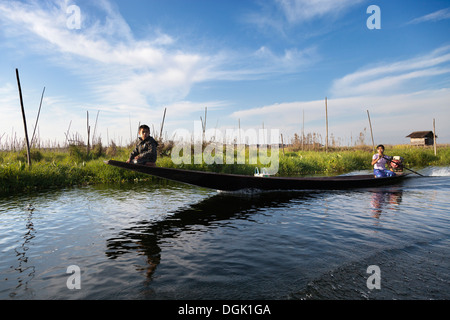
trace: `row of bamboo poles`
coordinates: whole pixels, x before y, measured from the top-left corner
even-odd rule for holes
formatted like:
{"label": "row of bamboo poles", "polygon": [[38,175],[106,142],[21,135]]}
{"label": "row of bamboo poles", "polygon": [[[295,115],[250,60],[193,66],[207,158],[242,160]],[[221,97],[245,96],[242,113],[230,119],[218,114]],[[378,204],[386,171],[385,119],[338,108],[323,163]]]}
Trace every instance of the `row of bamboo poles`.
{"label": "row of bamboo poles", "polygon": [[[42,93],[35,125],[31,141],[29,140],[22,91],[18,69],[16,69],[16,75],[19,93],[20,103],[25,135],[25,141],[27,152],[27,158],[28,166],[31,167],[31,148],[35,139],[36,129],[38,126],[39,117],[42,105],[42,103],[45,91],[45,86]],[[327,153],[329,149],[329,136],[328,113],[328,100],[325,96],[325,123],[326,127],[325,150]],[[89,120],[89,111],[87,111],[87,140],[86,151],[88,155],[91,147],[90,142],[91,128]],[[79,137],[76,135],[71,138],[69,133],[71,124],[71,121],[68,129],[65,134],[66,138],[66,143],[72,143],[80,141]],[[369,124],[373,150],[375,153],[375,145],[372,124],[369,111],[367,109],[367,113]],[[205,111],[204,118],[200,117],[202,128],[203,138],[203,142],[205,138],[207,114],[207,109],[205,106]],[[165,107],[158,139],[161,143],[162,141],[163,131],[166,114],[166,109]],[[301,139],[302,149],[303,151],[305,138],[304,129],[304,124],[305,118],[303,109],[303,116],[302,135]],[[92,139],[94,145],[99,112],[98,110],[93,132]],[[435,119],[433,119],[433,132],[435,138],[436,136],[435,123]],[[281,144],[284,152],[284,141],[282,133],[280,136],[281,140]],[[132,140],[132,135],[131,122],[130,125],[130,135]],[[436,143],[434,143],[434,151],[436,155]],[[239,130],[240,128],[240,119],[239,121]],[[314,140],[314,146],[315,144],[315,137]],[[264,122],[263,127],[264,129]]]}

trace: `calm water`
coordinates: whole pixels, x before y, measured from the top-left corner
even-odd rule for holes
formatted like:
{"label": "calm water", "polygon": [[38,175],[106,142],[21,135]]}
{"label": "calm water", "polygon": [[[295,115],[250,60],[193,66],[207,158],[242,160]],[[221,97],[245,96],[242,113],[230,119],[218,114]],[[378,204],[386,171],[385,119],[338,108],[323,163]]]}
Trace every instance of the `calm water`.
{"label": "calm water", "polygon": [[[421,171],[427,178],[412,178],[395,187],[354,191],[228,194],[170,183],[117,186],[98,186],[51,191],[29,195],[0,197],[0,299],[290,299],[450,299],[450,168],[429,168]],[[80,289],[68,290],[67,280],[73,275],[66,270],[73,265],[80,267]],[[368,289],[367,281],[371,274],[366,271],[372,264],[380,268],[379,289]]]}

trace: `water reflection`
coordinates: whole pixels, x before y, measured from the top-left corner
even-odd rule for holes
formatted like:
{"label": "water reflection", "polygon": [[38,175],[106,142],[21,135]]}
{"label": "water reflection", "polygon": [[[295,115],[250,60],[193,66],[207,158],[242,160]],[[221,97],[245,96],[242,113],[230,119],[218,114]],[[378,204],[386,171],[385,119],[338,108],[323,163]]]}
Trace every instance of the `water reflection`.
{"label": "water reflection", "polygon": [[147,279],[150,280],[161,259],[161,249],[160,244],[170,238],[175,238],[183,232],[202,229],[201,227],[205,227],[213,228],[215,223],[232,219],[249,219],[249,216],[262,209],[267,208],[275,208],[288,206],[290,201],[308,201],[315,198],[315,194],[308,194],[296,192],[288,193],[262,193],[250,195],[240,195],[223,193],[212,196],[198,203],[176,211],[168,218],[162,221],[153,222],[141,221],[129,228],[121,230],[117,236],[107,240],[107,246],[106,255],[111,259],[116,259],[121,255],[133,251],[137,251],[146,255],[148,264],[147,269]]}
{"label": "water reflection", "polygon": [[[35,208],[29,204],[25,209],[28,213],[26,219],[26,231],[23,237],[23,241],[19,247],[14,249],[18,261],[18,265],[13,269],[19,273],[17,281],[18,283],[15,289],[17,290],[23,286],[25,290],[28,289],[28,283],[34,278],[35,272],[35,266],[28,265],[29,256],[28,258],[28,252],[30,244],[35,237],[36,231],[34,227],[33,219],[33,215]],[[15,291],[9,295],[11,297],[15,296]]]}
{"label": "water reflection", "polygon": [[389,210],[393,210],[393,209],[401,204],[403,196],[403,189],[392,189],[394,190],[389,190],[373,191],[371,199],[371,209],[372,217],[379,218],[383,211]]}

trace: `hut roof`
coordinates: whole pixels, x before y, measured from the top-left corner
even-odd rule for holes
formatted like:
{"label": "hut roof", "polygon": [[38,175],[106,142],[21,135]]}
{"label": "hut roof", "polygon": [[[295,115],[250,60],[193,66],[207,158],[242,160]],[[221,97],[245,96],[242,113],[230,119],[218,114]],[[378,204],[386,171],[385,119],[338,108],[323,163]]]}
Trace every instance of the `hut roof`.
{"label": "hut roof", "polygon": [[[412,138],[425,138],[427,137],[432,138],[433,136],[433,132],[431,131],[416,131],[407,136],[407,137]],[[437,136],[436,137],[437,139]]]}

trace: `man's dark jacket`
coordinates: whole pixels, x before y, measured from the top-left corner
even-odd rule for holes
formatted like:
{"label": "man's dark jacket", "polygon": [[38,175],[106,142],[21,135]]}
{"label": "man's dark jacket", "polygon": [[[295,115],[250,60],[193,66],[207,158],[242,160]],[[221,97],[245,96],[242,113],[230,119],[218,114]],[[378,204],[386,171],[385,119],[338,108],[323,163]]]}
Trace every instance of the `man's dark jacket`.
{"label": "man's dark jacket", "polygon": [[142,157],[137,160],[138,165],[139,164],[144,164],[148,162],[152,162],[152,163],[156,162],[157,156],[157,148],[158,144],[154,139],[154,138],[150,136],[143,140],[139,137],[139,142],[136,146],[136,147],[132,152],[130,156],[130,160],[133,161],[136,156],[140,155]]}

